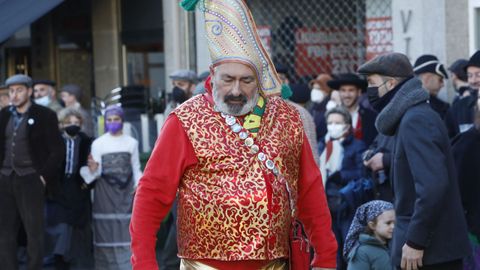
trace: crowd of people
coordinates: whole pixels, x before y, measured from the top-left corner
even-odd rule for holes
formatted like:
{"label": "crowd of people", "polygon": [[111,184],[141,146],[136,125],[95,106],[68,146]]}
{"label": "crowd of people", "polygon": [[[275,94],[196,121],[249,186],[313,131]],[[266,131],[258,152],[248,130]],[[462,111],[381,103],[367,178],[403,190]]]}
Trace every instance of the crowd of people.
{"label": "crowd of people", "polygon": [[[291,223],[301,221],[310,247],[312,269],[362,270],[367,269],[428,269],[469,270],[480,269],[480,180],[480,171],[476,165],[480,151],[480,50],[467,59],[459,59],[446,68],[435,55],[423,54],[412,64],[403,53],[386,53],[365,62],[355,72],[342,74],[319,74],[303,88],[291,82],[293,75],[279,63],[275,66],[259,41],[250,12],[242,0],[225,1],[226,8],[212,0],[204,0],[203,9],[212,63],[210,70],[199,75],[189,70],[178,70],[169,75],[172,82],[171,100],[165,111],[167,117],[143,173],[140,165],[138,141],[123,132],[125,113],[119,105],[110,105],[104,112],[104,134],[94,139],[93,117],[81,105],[82,89],[74,84],[63,85],[57,98],[56,83],[50,80],[33,80],[28,76],[19,74],[9,77],[0,89],[0,258],[2,269],[17,269],[20,263],[30,270],[47,266],[57,269],[282,269],[287,269],[297,258],[291,246]],[[449,103],[441,91],[447,79],[452,83],[456,97]],[[225,31],[217,25],[216,16],[221,16],[224,24],[236,31]],[[186,10],[194,10],[196,1],[182,1]]]}

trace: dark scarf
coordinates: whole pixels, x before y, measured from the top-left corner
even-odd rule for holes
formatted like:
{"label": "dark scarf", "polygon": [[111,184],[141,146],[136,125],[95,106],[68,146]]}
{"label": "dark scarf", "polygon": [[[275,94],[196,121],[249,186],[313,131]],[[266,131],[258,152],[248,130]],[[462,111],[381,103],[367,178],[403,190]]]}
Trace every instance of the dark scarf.
{"label": "dark scarf", "polygon": [[428,101],[430,97],[427,91],[423,89],[421,81],[416,78],[413,78],[404,83],[404,84],[398,91],[389,103],[379,114],[376,120],[375,125],[378,131],[383,134],[389,136],[393,136],[400,121],[407,110],[413,106]]}

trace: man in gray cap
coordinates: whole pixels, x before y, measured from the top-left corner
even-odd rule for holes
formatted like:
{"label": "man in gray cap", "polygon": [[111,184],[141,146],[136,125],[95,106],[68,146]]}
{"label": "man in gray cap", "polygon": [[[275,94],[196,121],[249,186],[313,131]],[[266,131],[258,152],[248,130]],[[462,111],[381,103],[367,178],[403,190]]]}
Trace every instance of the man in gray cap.
{"label": "man in gray cap", "polygon": [[82,115],[83,118],[82,131],[90,137],[94,137],[93,126],[93,120],[90,113],[85,109],[81,106],[80,102],[82,95],[82,90],[79,85],[73,84],[67,84],[62,87],[61,92],[61,98],[65,105],[65,110],[59,111],[59,118],[62,119],[67,108],[72,108],[78,110]]}
{"label": "man in gray cap", "polygon": [[43,256],[44,242],[44,215],[45,191],[51,195],[55,193],[61,165],[64,158],[65,149],[63,140],[59,132],[57,116],[52,110],[36,104],[31,101],[33,91],[31,78],[25,75],[14,75],[6,80],[5,84],[8,88],[11,105],[0,111],[0,260],[2,269],[17,269],[17,233],[22,223],[27,236],[27,269],[41,269]]}
{"label": "man in gray cap", "polygon": [[368,89],[369,99],[379,112],[376,122],[376,126],[379,132],[387,136],[393,136],[394,142],[392,157],[392,183],[394,195],[394,202],[397,218],[392,243],[392,260],[395,266],[404,269],[462,269],[462,258],[470,253],[466,223],[463,213],[447,131],[440,117],[429,105],[429,93],[423,88],[420,79],[413,77],[413,69],[407,57],[399,53],[390,53],[379,56],[360,66],[358,72],[367,76],[369,85]]}
{"label": "man in gray cap", "polygon": [[195,91],[197,76],[194,71],[190,70],[180,69],[182,70],[177,70],[169,75],[169,77],[172,81],[173,88],[171,93],[171,97],[165,111],[165,115],[169,115],[167,114],[192,96],[194,89]]}

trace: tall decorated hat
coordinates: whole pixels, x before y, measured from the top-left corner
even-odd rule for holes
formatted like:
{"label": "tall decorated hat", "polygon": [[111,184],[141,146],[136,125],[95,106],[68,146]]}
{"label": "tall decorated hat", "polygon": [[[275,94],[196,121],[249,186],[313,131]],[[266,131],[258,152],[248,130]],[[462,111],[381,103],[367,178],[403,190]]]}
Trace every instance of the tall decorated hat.
{"label": "tall decorated hat", "polygon": [[193,11],[196,7],[199,11],[204,12],[206,33],[207,40],[213,67],[226,62],[235,62],[245,64],[251,67],[256,73],[259,82],[259,86],[265,96],[280,95],[282,91],[282,85],[274,66],[258,35],[256,25],[249,9],[243,0],[183,0],[180,6],[189,11]]}

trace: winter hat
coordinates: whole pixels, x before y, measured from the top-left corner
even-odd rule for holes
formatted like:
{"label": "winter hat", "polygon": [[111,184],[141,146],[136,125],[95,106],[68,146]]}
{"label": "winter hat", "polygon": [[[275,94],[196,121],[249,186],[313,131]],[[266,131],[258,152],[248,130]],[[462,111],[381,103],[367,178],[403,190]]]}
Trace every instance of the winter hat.
{"label": "winter hat", "polygon": [[106,109],[104,115],[105,119],[110,116],[115,115],[120,116],[124,121],[124,112],[120,105],[109,105]]}
{"label": "winter hat", "polygon": [[18,85],[16,84],[24,85],[27,87],[32,87],[32,80],[29,76],[22,74],[17,74],[10,77],[5,81],[5,85],[8,87],[12,85]]}
{"label": "winter hat", "polygon": [[439,61],[437,57],[433,55],[432,55],[427,54],[420,56],[415,62],[413,69],[415,74],[432,73],[436,74],[446,79],[448,79],[448,75],[444,66]]}
{"label": "winter hat", "polygon": [[75,96],[78,102],[79,101],[80,101],[82,93],[82,91],[80,87],[78,85],[74,84],[67,84],[66,86],[65,84],[61,90],[61,92],[66,92],[70,94]]}
{"label": "winter hat", "polygon": [[366,80],[362,79],[357,75],[352,73],[344,73],[346,74],[341,74],[337,75],[335,79],[328,81],[327,80],[327,84],[330,88],[339,90],[341,86],[346,85],[354,85],[361,89],[363,91],[367,88],[368,84]]}
{"label": "winter hat", "polygon": [[465,82],[467,81],[466,67],[468,63],[468,60],[466,59],[458,59],[449,66],[448,69],[449,70],[453,73],[461,80]]}
{"label": "winter hat", "polygon": [[480,50],[478,50],[471,56],[466,66],[465,67],[465,72],[469,66],[479,67],[480,69]]}
{"label": "winter hat", "polygon": [[359,74],[366,75],[377,74],[392,77],[409,77],[413,75],[413,69],[411,64],[407,56],[401,53],[392,52],[394,53],[388,53],[377,56],[369,61],[360,66],[357,71]]}

